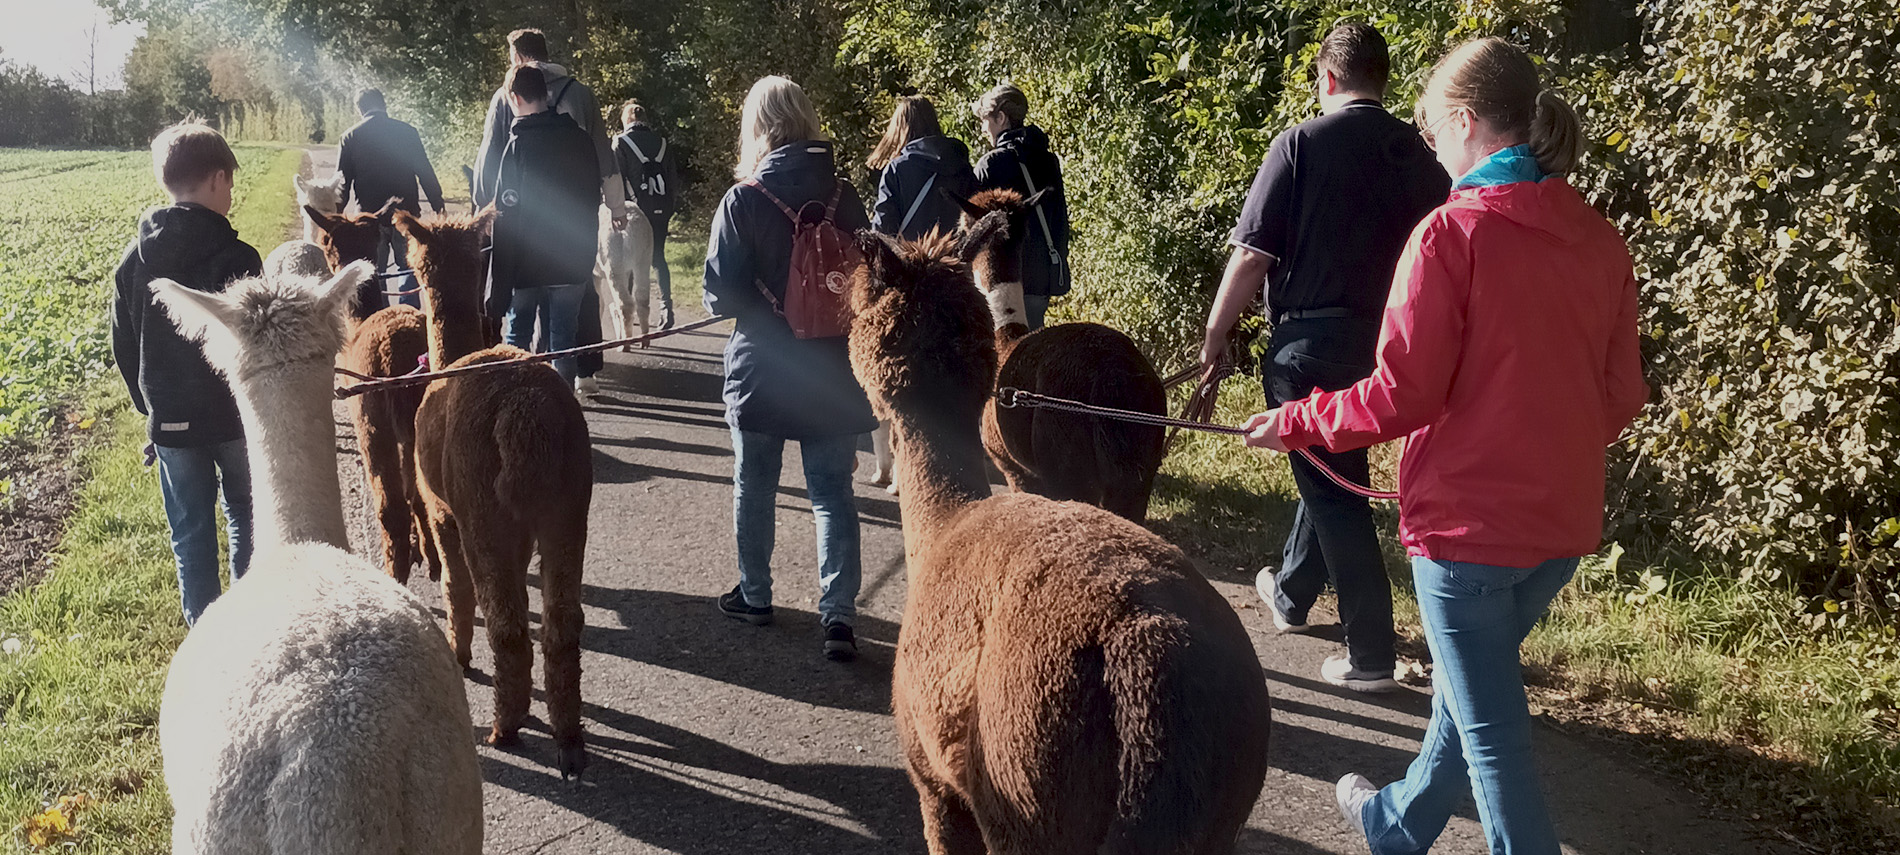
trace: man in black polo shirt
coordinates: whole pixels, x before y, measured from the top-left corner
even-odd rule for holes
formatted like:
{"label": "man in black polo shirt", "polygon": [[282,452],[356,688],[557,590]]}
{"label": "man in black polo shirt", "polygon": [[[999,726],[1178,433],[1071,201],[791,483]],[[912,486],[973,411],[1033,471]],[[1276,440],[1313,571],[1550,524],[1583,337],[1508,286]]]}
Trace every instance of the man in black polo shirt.
{"label": "man in black polo shirt", "polygon": [[[1371,374],[1382,313],[1397,261],[1413,227],[1449,195],[1450,180],[1413,127],[1393,117],[1381,106],[1389,71],[1388,47],[1377,31],[1365,23],[1342,23],[1324,37],[1316,61],[1316,90],[1323,115],[1286,131],[1274,141],[1254,181],[1231,239],[1233,250],[1207,324],[1202,360],[1211,365],[1223,353],[1225,338],[1264,284],[1267,315],[1272,327],[1263,377],[1269,406],[1305,397],[1315,388],[1337,391]],[[1301,499],[1279,569],[1263,568],[1256,583],[1281,632],[1305,631],[1307,614],[1330,576],[1337,591],[1349,656],[1328,658],[1320,670],[1326,682],[1358,691],[1395,690],[1391,593],[1368,501],[1334,485],[1300,456],[1289,457]],[[1336,453],[1313,449],[1335,472],[1364,484],[1369,476],[1367,451]]]}
{"label": "man in black polo shirt", "polygon": [[[377,89],[362,89],[356,96],[356,106],[363,119],[341,138],[337,166],[344,179],[340,199],[346,209],[353,194],[361,211],[376,212],[393,199],[402,210],[421,216],[418,184],[436,213],[444,211],[443,191],[429,162],[417,130],[413,126],[388,116],[384,95]],[[408,290],[408,281],[371,278],[363,282],[355,310],[360,318],[388,305],[383,293],[385,284],[402,285],[396,290]],[[381,270],[392,265],[401,266],[403,238],[386,222],[375,261]],[[412,295],[403,301],[419,307],[419,301]]]}

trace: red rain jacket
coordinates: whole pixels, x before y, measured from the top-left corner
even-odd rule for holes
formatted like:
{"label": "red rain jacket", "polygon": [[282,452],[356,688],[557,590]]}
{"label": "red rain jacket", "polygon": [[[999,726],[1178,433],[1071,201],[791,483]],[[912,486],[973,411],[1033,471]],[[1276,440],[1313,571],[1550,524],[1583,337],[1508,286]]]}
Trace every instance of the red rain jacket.
{"label": "red rain jacket", "polygon": [[1594,552],[1600,545],[1605,487],[1604,452],[1641,409],[1648,396],[1638,347],[1637,292],[1630,256],[1620,235],[1565,180],[1550,179],[1460,190],[1415,227],[1397,269],[1384,315],[1374,374],[1345,391],[1317,393],[1284,406],[1279,436],[1289,448],[1354,449],[1406,436],[1399,472],[1401,536],[1409,555],[1518,568]]}

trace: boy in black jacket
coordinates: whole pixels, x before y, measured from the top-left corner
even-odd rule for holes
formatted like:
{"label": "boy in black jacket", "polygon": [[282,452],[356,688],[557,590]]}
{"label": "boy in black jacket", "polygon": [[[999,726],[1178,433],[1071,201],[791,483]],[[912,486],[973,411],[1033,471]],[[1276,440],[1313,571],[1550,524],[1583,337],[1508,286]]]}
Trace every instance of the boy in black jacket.
{"label": "boy in black jacket", "polygon": [[[494,203],[499,213],[494,227],[488,299],[489,318],[504,317],[503,338],[507,344],[531,350],[538,317],[541,328],[539,351],[564,350],[576,345],[584,296],[592,288],[599,209],[604,199],[592,137],[568,116],[547,108],[548,92],[543,71],[527,64],[510,71],[506,86],[515,116],[499,165]],[[575,358],[556,359],[554,366],[571,387],[578,376]],[[625,228],[625,214],[614,215],[614,228]]]}
{"label": "boy in black jacket", "polygon": [[116,274],[111,326],[113,353],[135,408],[148,417],[148,434],[156,457],[178,574],[183,615],[190,626],[220,593],[215,506],[221,482],[234,581],[245,573],[251,553],[251,484],[239,411],[224,379],[209,366],[198,343],[182,337],[150,294],[149,282],[162,276],[207,293],[221,291],[230,280],[262,273],[258,252],[240,239],[228,220],[237,160],[219,132],[204,125],[187,122],[164,129],[152,143],[155,174],[173,202],[146,212]]}

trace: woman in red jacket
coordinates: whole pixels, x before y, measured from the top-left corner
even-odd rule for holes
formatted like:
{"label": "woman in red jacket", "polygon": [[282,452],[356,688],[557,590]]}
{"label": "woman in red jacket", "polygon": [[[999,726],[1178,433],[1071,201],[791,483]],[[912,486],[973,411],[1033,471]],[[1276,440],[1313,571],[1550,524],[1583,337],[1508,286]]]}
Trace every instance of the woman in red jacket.
{"label": "woman in red jacket", "polygon": [[1532,762],[1529,715],[1521,679],[1519,645],[1585,556],[1599,548],[1604,491],[1604,450],[1640,410],[1649,392],[1641,377],[1635,283],[1631,261],[1620,235],[1560,176],[1575,168],[1583,144],[1574,110],[1539,82],[1538,70],[1521,50],[1500,39],[1463,44],[1440,61],[1415,112],[1422,135],[1455,181],[1451,198],[1417,225],[1399,263],[1382,323],[1375,373],[1347,390],[1313,395],[1250,419],[1247,444],[1283,451],[1317,445],[1339,452],[1406,437],[1399,475],[1402,539],[1412,559],[1415,590],[1435,667],[1433,711],[1421,752],[1402,781],[1378,790],[1357,773],[1341,778],[1335,796],[1348,822],[1365,833],[1375,855],[1427,852],[1467,790],[1474,795],[1492,853],[1555,855],[1560,851]]}

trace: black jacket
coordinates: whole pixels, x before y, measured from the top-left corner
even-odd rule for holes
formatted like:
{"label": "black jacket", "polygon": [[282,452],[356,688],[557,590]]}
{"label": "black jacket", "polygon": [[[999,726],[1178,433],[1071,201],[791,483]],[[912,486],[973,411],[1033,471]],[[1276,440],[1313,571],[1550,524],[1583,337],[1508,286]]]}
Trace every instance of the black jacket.
{"label": "black jacket", "polygon": [[498,166],[495,203],[500,215],[494,223],[489,308],[504,308],[514,289],[555,285],[592,284],[601,193],[594,147],[588,134],[564,114],[545,111],[516,119]]}
{"label": "black jacket", "polygon": [[[614,138],[612,145],[620,172],[638,209],[650,217],[659,218],[669,217],[676,212],[682,188],[678,166],[679,154],[661,134],[644,124],[627,126],[624,132]],[[635,146],[646,159],[644,164],[634,150]]]}
{"label": "black jacket", "polygon": [[1029,196],[1023,173],[1025,167],[1037,190],[1055,188],[1037,205],[1047,222],[1060,263],[1049,261],[1049,242],[1044,236],[1041,224],[1033,214],[1028,225],[1029,233],[1023,243],[1023,274],[1025,295],[1059,296],[1068,292],[1070,285],[1067,260],[1070,242],[1070,223],[1059,158],[1049,150],[1049,140],[1044,131],[1032,124],[1001,133],[994,149],[984,155],[975,167],[976,179],[981,189],[1007,188]]}
{"label": "black jacket", "polygon": [[225,379],[209,366],[198,343],[182,336],[148,289],[152,280],[166,277],[198,291],[219,292],[233,279],[261,275],[261,260],[255,249],[243,242],[225,217],[199,205],[185,204],[151,209],[140,219],[138,236],[128,247],[116,273],[111,322],[112,351],[136,410],[148,416],[148,436],[154,444],[170,447],[196,447],[243,439],[242,422]]}
{"label": "black jacket", "polygon": [[[588,134],[595,149],[598,164],[597,181],[614,176],[617,170],[600,108],[591,89],[570,76],[564,66],[546,62],[530,63],[544,72],[552,110],[569,117]],[[483,138],[473,170],[475,183],[471,189],[475,207],[479,209],[495,201],[498,194],[497,179],[501,157],[509,139],[516,116],[504,89],[498,88],[493,95],[486,116]]]}
{"label": "black jacket", "polygon": [[[948,234],[956,231],[961,212],[958,206],[943,195],[944,190],[966,199],[976,192],[976,179],[970,164],[967,146],[954,138],[938,135],[913,140],[881,171],[872,227],[879,232],[914,239],[938,228]],[[916,209],[907,226],[903,223],[914,205]]]}
{"label": "black jacket", "polygon": [[[736,318],[735,329],[726,347],[724,396],[728,423],[742,430],[801,440],[870,432],[876,425],[869,404],[848,363],[846,337],[798,339],[772,302],[782,302],[790,267],[794,227],[791,219],[755,188],[735,184],[726,193],[714,215],[704,278],[704,302],[709,313]],[[769,152],[755,172],[755,178],[795,212],[813,200],[823,204],[840,188],[834,222],[848,233],[866,229],[869,224],[856,189],[836,175],[831,142],[805,140]]]}
{"label": "black jacket", "polygon": [[442,189],[428,160],[418,133],[414,127],[378,111],[370,114],[344,135],[340,143],[338,168],[344,178],[342,201],[346,206],[354,190],[361,211],[376,212],[390,199],[397,199],[401,208],[417,215],[421,214],[417,190],[418,182],[434,210],[442,211],[444,206]]}

